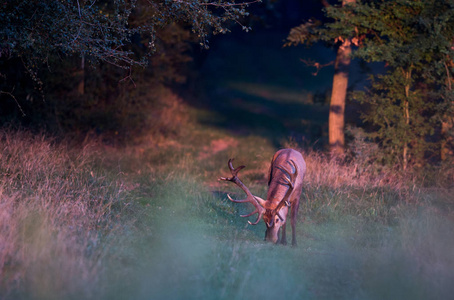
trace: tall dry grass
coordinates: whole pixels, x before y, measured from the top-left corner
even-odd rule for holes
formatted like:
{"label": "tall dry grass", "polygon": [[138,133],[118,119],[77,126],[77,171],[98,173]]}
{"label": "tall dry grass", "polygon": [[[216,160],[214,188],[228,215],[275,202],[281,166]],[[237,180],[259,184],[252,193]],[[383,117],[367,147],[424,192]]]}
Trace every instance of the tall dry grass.
{"label": "tall dry grass", "polygon": [[332,157],[328,154],[316,151],[302,149],[293,143],[289,142],[284,146],[295,148],[302,152],[307,164],[307,171],[304,182],[305,182],[304,196],[306,213],[312,213],[316,216],[329,215],[347,215],[359,216],[386,223],[393,223],[403,216],[402,211],[416,210],[422,206],[429,205],[444,215],[454,220],[454,202],[451,195],[454,188],[454,167],[448,163],[437,167],[427,168],[409,167],[405,171],[395,166],[388,166],[376,162],[377,153],[373,146],[357,140],[346,157]]}
{"label": "tall dry grass", "polygon": [[39,299],[67,299],[77,294],[79,298],[89,299],[92,295],[102,267],[101,262],[105,254],[101,245],[102,240],[115,229],[112,220],[120,213],[125,195],[122,183],[109,179],[101,172],[95,169],[97,153],[89,144],[81,149],[74,150],[68,145],[57,143],[41,134],[7,130],[1,130],[0,135],[1,150],[0,156],[0,299],[30,298]]}

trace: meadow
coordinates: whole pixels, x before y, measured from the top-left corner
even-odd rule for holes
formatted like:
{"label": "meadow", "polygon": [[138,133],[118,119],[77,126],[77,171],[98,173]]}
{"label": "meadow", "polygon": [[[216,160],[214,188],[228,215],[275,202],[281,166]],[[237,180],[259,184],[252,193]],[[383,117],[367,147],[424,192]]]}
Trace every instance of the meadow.
{"label": "meadow", "polygon": [[87,139],[82,145],[22,130],[2,129],[0,136],[2,146],[0,165],[0,299],[272,299],[276,297],[290,299],[448,299],[454,291],[454,221],[451,173],[441,170],[423,176],[416,172],[401,173],[392,169],[378,169],[370,162],[359,159],[344,161],[331,159],[320,152],[301,148],[291,139],[283,140],[281,147],[293,147],[302,151],[308,166],[297,228],[298,247],[271,245],[263,241],[265,224],[250,226],[239,214],[250,211],[251,207],[229,202],[226,193],[242,198],[241,191],[232,184],[218,181],[218,177],[228,175],[227,159],[234,156],[237,164],[248,165],[242,172],[242,179],[257,195],[266,196],[266,175],[272,155],[277,149],[274,143],[262,136],[242,136],[204,126],[187,125],[191,134],[178,139],[162,138],[153,143],[112,148],[95,139]]}
{"label": "meadow", "polygon": [[[328,105],[334,70],[330,68],[314,69],[301,62],[307,58],[329,65],[336,53],[320,44],[308,49],[281,47],[290,30],[272,29],[215,37],[209,52],[193,52],[195,59],[191,79],[175,88],[181,95],[168,89],[169,81],[183,81],[185,71],[179,67],[189,59],[171,40],[182,35],[173,29],[168,52],[163,56],[137,80],[120,70],[83,68],[83,81],[73,67],[62,66],[61,76],[57,67],[45,86],[54,102],[34,99],[23,81],[12,82],[19,96],[9,97],[6,107],[14,115],[20,110],[26,129],[13,127],[2,115],[0,131],[0,300],[110,300],[211,299],[215,300],[272,299],[452,299],[454,291],[454,162],[434,162],[433,167],[412,166],[403,172],[399,166],[380,165],[380,148],[366,138],[359,127],[361,108],[353,101],[347,102],[346,115],[348,149],[344,158],[333,158],[326,154]],[[243,197],[242,191],[233,184],[217,180],[222,176],[229,176],[227,160],[235,157],[235,165],[246,165],[239,175],[254,194],[265,197],[269,164],[274,153],[280,148],[293,148],[302,152],[307,164],[297,228],[297,247],[268,244],[264,242],[265,223],[252,226],[241,215],[251,211],[251,205],[231,203],[226,196]],[[351,91],[366,87],[367,74],[383,71],[384,65],[353,63],[349,77]],[[16,71],[12,70],[8,81],[19,80]],[[37,84],[41,81],[30,68],[29,73]],[[28,108],[26,117],[19,103]],[[49,131],[38,131],[37,126],[44,126]],[[13,95],[2,88],[4,96]]]}

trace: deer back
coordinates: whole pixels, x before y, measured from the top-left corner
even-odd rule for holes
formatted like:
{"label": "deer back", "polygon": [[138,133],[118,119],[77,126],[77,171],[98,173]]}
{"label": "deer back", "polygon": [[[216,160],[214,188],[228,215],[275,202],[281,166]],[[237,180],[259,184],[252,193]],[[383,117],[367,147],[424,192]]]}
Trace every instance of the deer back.
{"label": "deer back", "polygon": [[[298,174],[294,179],[292,193],[294,193],[301,190],[303,181],[306,171],[306,164],[301,153],[292,149],[281,149],[273,157],[270,168],[268,185],[269,185],[267,197],[267,201],[273,202],[273,206],[278,204],[284,197],[290,187],[285,178],[289,179],[289,174]],[[290,194],[289,201],[293,201],[295,199]]]}

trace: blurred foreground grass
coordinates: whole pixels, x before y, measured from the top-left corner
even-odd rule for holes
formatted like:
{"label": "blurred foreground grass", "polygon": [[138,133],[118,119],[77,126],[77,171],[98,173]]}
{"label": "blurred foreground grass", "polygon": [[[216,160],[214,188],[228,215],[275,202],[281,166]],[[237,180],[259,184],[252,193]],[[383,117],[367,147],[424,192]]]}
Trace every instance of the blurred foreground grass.
{"label": "blurred foreground grass", "polygon": [[76,147],[38,135],[8,130],[2,131],[0,198],[0,299],[272,299],[276,298],[297,299],[449,299],[454,291],[454,236],[452,187],[423,188],[416,176],[383,170],[379,172],[357,162],[341,163],[314,152],[304,152],[308,168],[297,230],[299,246],[295,248],[271,245],[263,242],[265,225],[250,226],[239,214],[248,211],[251,207],[230,203],[226,198],[226,192],[242,196],[235,186],[218,183],[217,178],[228,174],[226,163],[229,157],[236,157],[236,164],[246,164],[242,179],[254,193],[266,195],[266,175],[270,158],[276,149],[263,137],[241,137],[200,129],[184,142],[169,142],[147,147],[115,149],[92,143]]}

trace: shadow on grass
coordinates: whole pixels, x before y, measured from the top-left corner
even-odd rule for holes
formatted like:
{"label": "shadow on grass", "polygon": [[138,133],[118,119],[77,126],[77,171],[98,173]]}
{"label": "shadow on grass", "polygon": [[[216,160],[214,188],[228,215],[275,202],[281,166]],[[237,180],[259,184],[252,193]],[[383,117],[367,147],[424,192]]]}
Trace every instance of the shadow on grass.
{"label": "shadow on grass", "polygon": [[[304,103],[304,98],[300,101],[288,102],[280,101],[280,99],[260,96],[260,91],[255,95],[243,90],[238,89],[226,88],[219,92],[213,97],[217,100],[210,103],[210,110],[214,113],[198,121],[204,126],[226,129],[235,135],[239,135],[246,136],[255,135],[263,137],[271,141],[275,147],[280,147],[284,139],[291,138],[299,143],[311,144],[320,139],[326,137],[327,133],[328,106],[317,104]],[[266,93],[268,87],[262,86],[262,92]]]}
{"label": "shadow on grass", "polygon": [[[255,214],[248,218],[243,218],[239,215],[244,215],[248,214],[254,210],[254,208],[251,204],[247,203],[240,204],[236,204],[228,200],[227,193],[220,191],[213,191],[212,195],[215,201],[209,203],[209,209],[214,212],[213,217],[217,220],[225,220],[230,223],[227,225],[239,231],[244,231],[247,227],[247,230],[254,234],[255,238],[259,241],[264,238],[265,228],[261,222],[257,226],[249,225],[247,221],[255,221],[257,214]],[[239,196],[231,194],[233,198],[240,198],[243,196]],[[219,201],[217,199],[223,199]]]}

